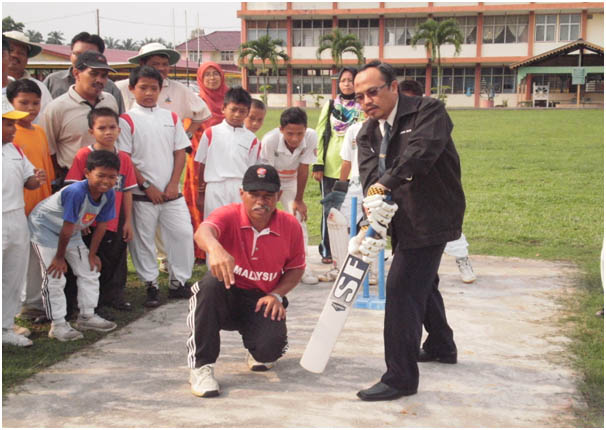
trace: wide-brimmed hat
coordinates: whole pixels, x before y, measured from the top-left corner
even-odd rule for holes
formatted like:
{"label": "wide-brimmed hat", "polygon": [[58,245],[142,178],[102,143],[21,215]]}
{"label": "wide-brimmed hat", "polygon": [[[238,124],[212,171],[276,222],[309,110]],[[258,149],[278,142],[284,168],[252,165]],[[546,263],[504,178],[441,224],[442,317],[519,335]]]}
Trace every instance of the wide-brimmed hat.
{"label": "wide-brimmed hat", "polygon": [[15,41],[26,45],[28,49],[28,59],[37,55],[42,52],[42,47],[36,44],[32,43],[29,39],[24,33],[17,31],[8,31],[3,33],[3,37],[4,36],[11,41]]}
{"label": "wide-brimmed hat", "polygon": [[178,62],[180,58],[180,54],[178,51],[168,48],[164,45],[160,43],[155,42],[144,45],[140,49],[138,55],[135,56],[128,59],[129,62],[135,64],[139,64],[140,60],[150,56],[157,55],[164,55],[168,57],[170,65],[174,65]]}
{"label": "wide-brimmed hat", "polygon": [[15,109],[8,99],[6,95],[2,95],[2,118],[17,120],[27,117],[30,114],[27,112],[19,111]]}

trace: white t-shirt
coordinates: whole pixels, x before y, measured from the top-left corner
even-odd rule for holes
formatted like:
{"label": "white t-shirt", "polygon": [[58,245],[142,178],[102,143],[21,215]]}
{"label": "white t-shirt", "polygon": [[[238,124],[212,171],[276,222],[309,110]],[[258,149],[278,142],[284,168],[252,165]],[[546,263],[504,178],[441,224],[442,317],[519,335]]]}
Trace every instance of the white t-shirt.
{"label": "white t-shirt", "polygon": [[359,175],[359,167],[357,153],[357,146],[356,137],[364,122],[359,122],[352,125],[347,129],[341,149],[340,155],[343,161],[351,162],[351,168],[349,178],[351,182],[357,184],[360,182]]}
{"label": "white t-shirt", "polygon": [[[121,115],[120,120],[121,133],[118,139],[118,149],[130,153],[133,164],[146,180],[150,182],[158,189],[163,191],[169,182],[173,172],[174,156],[175,151],[186,148],[191,145],[177,114],[159,107],[145,108],[135,103],[132,109]],[[134,189],[133,194],[145,194],[140,189]]]}
{"label": "white t-shirt", "polygon": [[25,208],[24,197],[24,185],[28,178],[34,175],[34,167],[21,150],[16,147],[13,143],[7,143],[2,145],[2,213]]}
{"label": "white t-shirt", "polygon": [[261,145],[254,133],[244,127],[232,127],[224,119],[221,123],[205,130],[200,141],[195,157],[196,162],[205,164],[204,177],[204,182],[218,182],[228,179],[242,179],[248,167],[258,163],[260,159]]}
{"label": "white t-shirt", "polygon": [[307,128],[302,143],[291,153],[285,142],[284,137],[279,128],[275,128],[264,135],[262,142],[261,159],[275,167],[279,174],[281,182],[284,183],[297,180],[297,170],[300,164],[313,164],[316,160],[317,142],[318,144],[317,134],[314,129]]}

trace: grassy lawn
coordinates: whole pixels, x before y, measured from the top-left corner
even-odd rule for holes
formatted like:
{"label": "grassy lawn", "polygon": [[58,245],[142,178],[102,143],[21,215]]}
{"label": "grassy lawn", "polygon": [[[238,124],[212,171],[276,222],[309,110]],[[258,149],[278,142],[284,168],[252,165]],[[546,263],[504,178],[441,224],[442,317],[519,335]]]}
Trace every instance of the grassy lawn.
{"label": "grassy lawn", "polygon": [[[603,427],[603,319],[593,315],[604,304],[599,272],[599,258],[603,235],[604,131],[602,110],[540,110],[534,111],[454,110],[450,113],[455,125],[454,139],[462,161],[463,180],[467,201],[464,229],[472,254],[479,254],[568,261],[575,263],[579,269],[575,292],[565,303],[566,313],[562,315],[562,330],[573,339],[570,348],[571,357],[581,377],[579,387],[590,408],[578,411],[578,427]],[[48,326],[34,327],[34,346],[28,350],[3,347],[3,391],[44,367],[95,341],[102,336],[87,333],[85,339],[67,345],[47,340]],[[121,327],[144,313],[142,306],[145,294],[132,269],[127,292],[136,309],[131,313],[115,312],[113,316]],[[311,245],[319,242],[319,186],[311,178],[305,194],[310,218],[308,225]],[[280,110],[270,109],[260,135],[278,125]],[[315,127],[320,110],[309,109],[309,126]],[[202,273],[199,267],[193,278],[198,279]],[[162,296],[167,297],[165,284]]]}

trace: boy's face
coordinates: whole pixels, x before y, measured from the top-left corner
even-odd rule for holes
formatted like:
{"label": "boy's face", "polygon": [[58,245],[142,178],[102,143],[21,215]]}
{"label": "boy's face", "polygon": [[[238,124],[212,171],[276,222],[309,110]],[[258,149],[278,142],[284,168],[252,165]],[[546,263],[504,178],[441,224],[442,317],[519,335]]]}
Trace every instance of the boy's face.
{"label": "boy's face", "polygon": [[249,107],[243,104],[238,104],[231,102],[223,107],[222,111],[228,124],[234,127],[239,127],[243,126],[245,120],[249,113]]}
{"label": "boy's face", "polygon": [[31,93],[19,92],[13,99],[12,103],[15,109],[21,111],[29,113],[30,115],[19,121],[24,121],[26,123],[30,123],[35,120],[35,119],[39,113],[40,109],[41,98],[35,93]]}
{"label": "boy's face", "polygon": [[2,144],[8,143],[13,141],[14,136],[16,132],[16,120],[9,119],[5,118],[2,118]]}
{"label": "boy's face", "polygon": [[284,137],[285,142],[290,149],[296,149],[302,142],[305,136],[306,131],[307,127],[302,124],[288,124],[285,126],[279,128]]}
{"label": "boy's face", "polygon": [[119,126],[115,118],[111,116],[101,116],[95,118],[93,126],[88,132],[95,138],[95,141],[105,146],[113,146],[118,137],[120,130]]}
{"label": "boy's face", "polygon": [[156,79],[148,77],[141,77],[135,86],[130,88],[130,90],[133,94],[135,98],[137,103],[141,106],[146,107],[155,107],[161,90],[159,83]]}
{"label": "boy's face", "polygon": [[266,110],[252,107],[244,123],[245,127],[254,133],[255,133],[262,127],[266,113]]}
{"label": "boy's face", "polygon": [[88,181],[90,190],[92,194],[98,194],[107,192],[114,187],[117,181],[119,172],[113,168],[99,166],[90,171],[85,168],[85,176]]}

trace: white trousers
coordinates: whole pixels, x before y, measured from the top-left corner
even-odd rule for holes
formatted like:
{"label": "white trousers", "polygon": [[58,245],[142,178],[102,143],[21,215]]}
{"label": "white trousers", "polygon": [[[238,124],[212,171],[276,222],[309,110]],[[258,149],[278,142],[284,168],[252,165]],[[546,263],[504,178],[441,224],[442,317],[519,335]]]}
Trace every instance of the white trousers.
{"label": "white trousers", "polygon": [[9,211],[2,213],[2,329],[11,329],[14,325],[14,317],[19,311],[21,291],[25,279],[29,256],[29,242],[30,236],[26,216],[23,208],[15,210]]}
{"label": "white trousers", "polygon": [[45,310],[42,299],[42,285],[41,266],[40,261],[35,251],[33,243],[30,243],[29,250],[29,260],[26,273],[25,284],[23,287],[21,295],[21,301],[24,307],[31,309]]}
{"label": "white trousers", "polygon": [[[99,271],[91,270],[88,258],[89,254],[88,248],[83,244],[76,247],[66,249],[65,259],[72,269],[77,281],[77,299],[80,313],[86,315],[92,315],[98,303],[99,291]],[[47,273],[48,268],[56,254],[57,249],[44,247],[34,242],[33,246],[41,263],[42,285],[42,296],[48,318],[56,322],[62,321],[66,314],[66,301],[64,290],[66,279],[62,273],[58,279]]]}
{"label": "white trousers", "polygon": [[456,258],[464,258],[468,256],[468,242],[467,242],[464,234],[462,233],[460,238],[456,240],[447,243],[444,252],[445,253]]}
{"label": "white trousers", "polygon": [[240,189],[242,185],[242,179],[235,178],[231,178],[218,182],[208,182],[206,185],[204,205],[204,219],[206,219],[215,209],[233,203],[239,203],[242,201],[240,195]]}
{"label": "white trousers", "polygon": [[[282,182],[281,187],[282,194],[280,200],[280,202],[285,209],[288,213],[292,214],[292,211],[297,189],[297,183],[295,179],[294,181]],[[305,251],[307,256],[308,232],[306,222],[301,220],[297,213],[296,217],[300,224],[302,228],[304,240]]]}
{"label": "white trousers", "polygon": [[162,240],[164,244],[170,269],[170,280],[174,279],[183,284],[191,278],[194,263],[193,232],[190,215],[184,197],[175,200],[156,205],[150,202],[142,201],[133,201],[133,216],[134,238],[128,245],[132,260],[138,275],[143,282],[155,281],[160,276],[156,259],[155,233],[158,226],[161,232]]}

